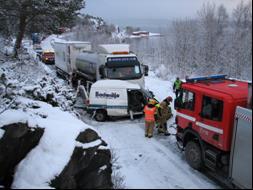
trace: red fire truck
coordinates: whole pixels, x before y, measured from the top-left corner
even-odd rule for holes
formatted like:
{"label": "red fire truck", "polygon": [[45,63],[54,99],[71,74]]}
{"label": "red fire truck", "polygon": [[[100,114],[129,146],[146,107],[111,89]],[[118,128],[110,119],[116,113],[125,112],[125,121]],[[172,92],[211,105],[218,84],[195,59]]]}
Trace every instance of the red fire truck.
{"label": "red fire truck", "polygon": [[216,76],[202,77],[187,79],[182,85],[182,89],[180,95],[175,101],[175,107],[177,111],[176,120],[177,128],[177,132],[176,136],[179,147],[185,151],[186,160],[191,167],[198,170],[203,169],[212,173],[226,184],[232,184],[237,187],[246,188],[252,188],[252,109],[252,104],[247,104],[252,101],[252,96],[248,96],[252,93],[251,84],[241,81],[229,79],[224,75],[218,75]]}

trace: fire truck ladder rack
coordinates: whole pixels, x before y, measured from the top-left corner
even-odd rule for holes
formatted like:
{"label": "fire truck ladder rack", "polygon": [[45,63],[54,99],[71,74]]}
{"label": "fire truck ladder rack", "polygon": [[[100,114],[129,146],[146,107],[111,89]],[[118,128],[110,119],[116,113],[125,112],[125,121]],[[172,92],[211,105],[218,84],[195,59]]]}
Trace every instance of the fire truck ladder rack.
{"label": "fire truck ladder rack", "polygon": [[212,76],[200,77],[186,79],[186,82],[193,83],[208,81],[219,80],[225,80],[227,77],[227,75],[210,75]]}

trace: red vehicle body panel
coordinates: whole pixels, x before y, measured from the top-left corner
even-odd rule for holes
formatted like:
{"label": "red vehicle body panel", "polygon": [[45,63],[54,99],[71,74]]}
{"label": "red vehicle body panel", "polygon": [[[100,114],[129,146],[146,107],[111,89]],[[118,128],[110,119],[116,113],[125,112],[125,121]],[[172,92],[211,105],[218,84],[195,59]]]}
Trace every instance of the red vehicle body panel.
{"label": "red vehicle body panel", "polygon": [[42,55],[42,61],[45,63],[51,63],[55,61],[55,59],[54,52],[44,52]]}
{"label": "red vehicle body panel", "polygon": [[[248,83],[245,82],[228,80],[227,79],[222,81],[216,82],[218,81],[212,82],[184,83],[182,84],[182,88],[190,91],[195,93],[195,106],[194,111],[183,109],[177,109],[177,120],[178,124],[181,128],[186,129],[191,122],[192,129],[198,133],[202,140],[209,144],[210,144],[222,151],[230,151],[231,146],[232,136],[236,106],[246,107],[247,103],[248,89]],[[203,96],[207,96],[223,101],[223,112],[222,121],[216,121],[205,119],[201,117],[202,104]]]}

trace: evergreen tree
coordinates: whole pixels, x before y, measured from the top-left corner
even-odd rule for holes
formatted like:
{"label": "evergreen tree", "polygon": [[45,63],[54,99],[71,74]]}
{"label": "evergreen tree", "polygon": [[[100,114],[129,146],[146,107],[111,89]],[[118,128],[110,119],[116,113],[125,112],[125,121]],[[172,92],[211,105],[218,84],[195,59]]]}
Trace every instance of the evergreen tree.
{"label": "evergreen tree", "polygon": [[48,29],[54,30],[56,27],[68,24],[74,19],[80,9],[83,8],[85,4],[83,0],[24,0],[10,0],[6,1],[1,1],[0,6],[0,13],[2,21],[6,23],[16,22],[17,27],[16,30],[16,42],[15,46],[14,51],[15,56],[17,56],[19,48],[20,50],[22,40],[28,28],[32,26],[36,26],[39,29],[47,28]]}

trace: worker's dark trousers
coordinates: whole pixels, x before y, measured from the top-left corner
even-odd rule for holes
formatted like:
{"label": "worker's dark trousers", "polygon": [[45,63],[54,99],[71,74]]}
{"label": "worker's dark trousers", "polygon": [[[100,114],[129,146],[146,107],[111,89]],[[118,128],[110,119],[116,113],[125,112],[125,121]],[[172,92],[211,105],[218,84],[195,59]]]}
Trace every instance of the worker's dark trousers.
{"label": "worker's dark trousers", "polygon": [[159,126],[158,127],[158,132],[161,133],[168,133],[167,124],[167,123],[168,122],[164,123]]}
{"label": "worker's dark trousers", "polygon": [[180,95],[180,90],[176,90],[175,92],[176,98]]}

